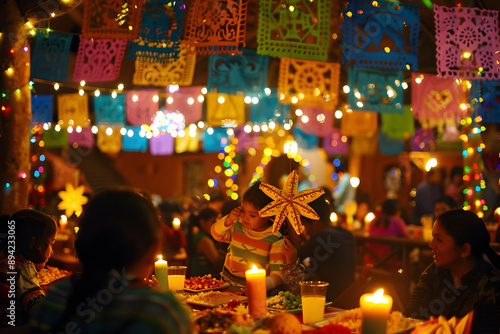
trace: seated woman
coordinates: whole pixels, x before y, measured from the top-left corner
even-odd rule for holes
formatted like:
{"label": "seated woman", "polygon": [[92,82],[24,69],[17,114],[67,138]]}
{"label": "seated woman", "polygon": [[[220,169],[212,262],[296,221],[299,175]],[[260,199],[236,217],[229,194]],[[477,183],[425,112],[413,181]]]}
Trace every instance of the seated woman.
{"label": "seated woman", "polygon": [[81,274],[76,274],[56,285],[50,290],[32,316],[32,333],[70,333],[191,333],[192,329],[189,311],[178,300],[172,293],[149,286],[147,279],[151,275],[156,257],[160,250],[161,225],[155,207],[146,197],[132,190],[104,190],[92,198],[84,211],[79,224],[80,228],[75,243],[75,248],[83,269]]}
{"label": "seated woman", "polygon": [[434,224],[432,232],[433,238],[429,245],[433,254],[434,262],[422,274],[404,313],[408,316],[414,318],[427,319],[431,316],[437,317],[441,315],[447,318],[455,317],[461,318],[473,310],[472,333],[498,333],[500,326],[500,272],[496,269],[500,268],[500,256],[490,248],[490,236],[483,221],[473,212],[461,210],[451,210],[440,215]]}

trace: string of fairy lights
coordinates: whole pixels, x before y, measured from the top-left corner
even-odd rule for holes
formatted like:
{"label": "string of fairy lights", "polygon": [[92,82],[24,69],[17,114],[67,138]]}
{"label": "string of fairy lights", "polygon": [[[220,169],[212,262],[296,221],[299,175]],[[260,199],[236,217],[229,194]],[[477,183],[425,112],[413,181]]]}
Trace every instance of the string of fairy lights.
{"label": "string of fairy lights", "polygon": [[[480,134],[486,130],[480,116],[471,116],[463,117],[460,123],[463,132],[460,137],[464,148],[462,152],[464,164],[464,172],[463,179],[468,185],[463,191],[465,199],[462,205],[465,210],[474,210],[481,216],[489,209],[481,195],[481,191],[486,187],[482,172],[485,168],[479,156],[486,149]],[[263,177],[265,168],[272,158],[283,154],[300,163],[306,170],[311,164],[300,156],[297,144],[289,133],[294,121],[290,119],[282,124],[272,122],[257,124],[248,122],[243,128],[246,133],[254,132],[263,134],[276,132],[280,137],[289,136],[283,149],[278,149],[270,136],[266,138],[265,148],[261,152],[261,160],[253,173],[251,182]],[[41,137],[42,132],[54,127],[55,131],[82,132],[82,126],[65,125],[58,122],[55,125],[51,123],[37,124],[32,127],[30,141],[32,146],[31,171],[23,171],[19,173],[18,178],[27,178],[29,173],[34,180],[33,189],[40,193],[44,192],[44,180],[47,176],[46,158],[42,150],[45,144]],[[208,186],[214,188],[223,183],[226,189],[226,194],[234,200],[238,199],[238,185],[236,181],[239,170],[237,140],[231,127],[227,127],[227,138],[223,138],[218,155],[223,164],[214,168],[215,172],[225,176],[225,182],[219,182],[218,178],[208,179]],[[200,130],[211,136],[214,130],[203,121],[187,125],[174,119],[174,113],[163,113],[163,118],[159,117],[156,123],[142,125],[139,135],[149,139],[160,134],[170,133],[172,137],[197,136]],[[110,94],[114,98],[126,91],[124,84],[120,83],[115,89],[88,86],[83,80],[78,84],[48,81],[40,79],[34,79],[28,83],[30,90],[34,90],[36,84],[52,85],[56,95],[61,87],[77,90],[81,96],[93,94],[97,99],[101,94]],[[1,66],[6,76],[16,76],[16,70],[12,65],[16,56],[21,52],[30,52],[29,42],[17,50],[11,47],[9,51],[10,59],[6,59]],[[24,85],[11,91],[1,92],[2,101],[0,111],[8,117],[10,111],[8,100],[21,92]],[[110,135],[117,129],[122,136],[134,136],[126,127],[117,128],[92,125],[92,133],[96,134],[100,131],[105,131],[106,135]],[[188,105],[204,102],[207,91],[204,87],[199,95],[188,97]],[[155,103],[161,98],[166,97],[166,106],[173,103],[174,97],[159,93],[152,98]],[[311,121],[300,108],[296,108],[294,115],[304,123]],[[35,37],[38,29],[27,20],[26,27],[29,37]],[[352,112],[347,105],[342,112],[341,108],[334,111],[335,119],[340,120],[345,112]],[[247,96],[244,100],[246,104],[257,104],[261,101],[258,96]],[[465,102],[459,107],[469,115],[473,113],[472,106]],[[180,87],[174,83],[166,88],[171,94],[176,92]],[[335,172],[330,176],[334,181],[342,178],[343,172]],[[406,80],[396,84],[406,90],[410,81]],[[343,85],[342,92],[347,95],[352,89],[348,85]],[[251,157],[260,154],[252,147],[247,152]],[[319,114],[315,121],[322,123],[325,119],[325,114]],[[340,168],[340,159],[334,159],[333,163],[336,168]],[[391,98],[395,92],[389,88],[386,95]],[[4,186],[4,190],[9,191],[11,183],[7,182]],[[293,106],[301,102],[297,99],[291,101]],[[139,97],[134,96],[133,101],[140,103]],[[466,86],[470,90],[470,81],[465,81]],[[28,60],[23,66],[31,67]],[[269,95],[270,90],[266,87],[265,94]],[[342,136],[342,141],[346,142],[348,137]],[[0,40],[4,42],[3,36],[0,32]],[[417,77],[414,84],[420,84]],[[466,59],[470,54],[462,54]],[[218,103],[225,103],[220,98]],[[49,28],[43,31],[51,32]],[[355,97],[359,98],[355,91]]]}

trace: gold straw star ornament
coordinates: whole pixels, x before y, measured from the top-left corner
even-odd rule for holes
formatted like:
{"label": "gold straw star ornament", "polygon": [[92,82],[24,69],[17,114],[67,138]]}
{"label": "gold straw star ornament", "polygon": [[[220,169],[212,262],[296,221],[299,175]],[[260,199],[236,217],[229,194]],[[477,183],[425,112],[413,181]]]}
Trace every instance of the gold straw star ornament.
{"label": "gold straw star ornament", "polygon": [[300,215],[313,219],[319,219],[319,215],[307,204],[324,194],[324,190],[319,188],[303,190],[297,193],[298,181],[298,175],[297,170],[293,170],[289,175],[285,184],[282,190],[263,182],[260,185],[260,189],[268,196],[274,200],[258,212],[261,217],[276,216],[273,226],[273,232],[276,233],[280,228],[282,224],[287,217],[291,224],[297,234],[301,234],[304,228],[300,219]]}

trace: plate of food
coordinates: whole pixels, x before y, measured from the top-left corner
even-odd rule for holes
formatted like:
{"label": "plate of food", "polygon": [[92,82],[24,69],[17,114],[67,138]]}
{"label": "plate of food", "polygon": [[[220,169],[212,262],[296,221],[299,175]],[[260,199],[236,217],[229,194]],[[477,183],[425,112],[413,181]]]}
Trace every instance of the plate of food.
{"label": "plate of food", "polygon": [[[334,317],[328,318],[328,323],[337,324],[341,325],[350,329],[353,334],[361,333],[362,319],[362,312],[360,307],[355,309],[338,312]],[[418,325],[424,321],[417,319],[413,319],[404,317],[402,313],[398,311],[393,311],[387,321],[387,334],[407,333]]]}
{"label": "plate of food", "polygon": [[[267,305],[269,312],[274,313],[282,312],[295,313],[301,313],[302,309],[301,304],[302,304],[301,295],[295,295],[287,291],[281,291],[276,295],[267,299]],[[331,302],[326,302],[325,305],[326,306],[331,304]]]}
{"label": "plate of food", "polygon": [[73,272],[55,267],[49,266],[47,265],[46,267],[38,271],[38,278],[41,286],[42,285],[48,285],[62,278],[70,275],[74,273]]}
{"label": "plate of food", "polygon": [[232,292],[210,291],[205,292],[201,292],[187,297],[186,302],[193,305],[198,306],[209,308],[215,308],[229,303],[234,300],[239,301],[246,301],[247,297]]}
{"label": "plate of food", "polygon": [[222,280],[211,277],[211,275],[205,275],[203,276],[197,276],[186,278],[184,285],[184,290],[190,292],[204,292],[224,289],[230,286],[230,284]]}

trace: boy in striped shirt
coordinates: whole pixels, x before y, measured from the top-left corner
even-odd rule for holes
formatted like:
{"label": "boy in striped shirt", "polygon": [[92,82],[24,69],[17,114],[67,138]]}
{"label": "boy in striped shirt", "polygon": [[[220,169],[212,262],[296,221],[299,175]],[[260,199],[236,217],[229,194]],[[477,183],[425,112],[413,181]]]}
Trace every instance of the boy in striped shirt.
{"label": "boy in striped shirt", "polygon": [[258,267],[266,269],[267,274],[266,283],[268,291],[282,284],[283,280],[280,266],[295,262],[297,258],[296,250],[288,239],[284,238],[279,232],[273,233],[272,220],[266,217],[260,217],[258,211],[273,201],[259,187],[261,181],[256,181],[244,194],[241,207],[234,208],[230,214],[224,217],[211,226],[211,234],[217,241],[230,243],[222,271],[221,277],[233,285],[246,286],[245,273],[254,264]]}

